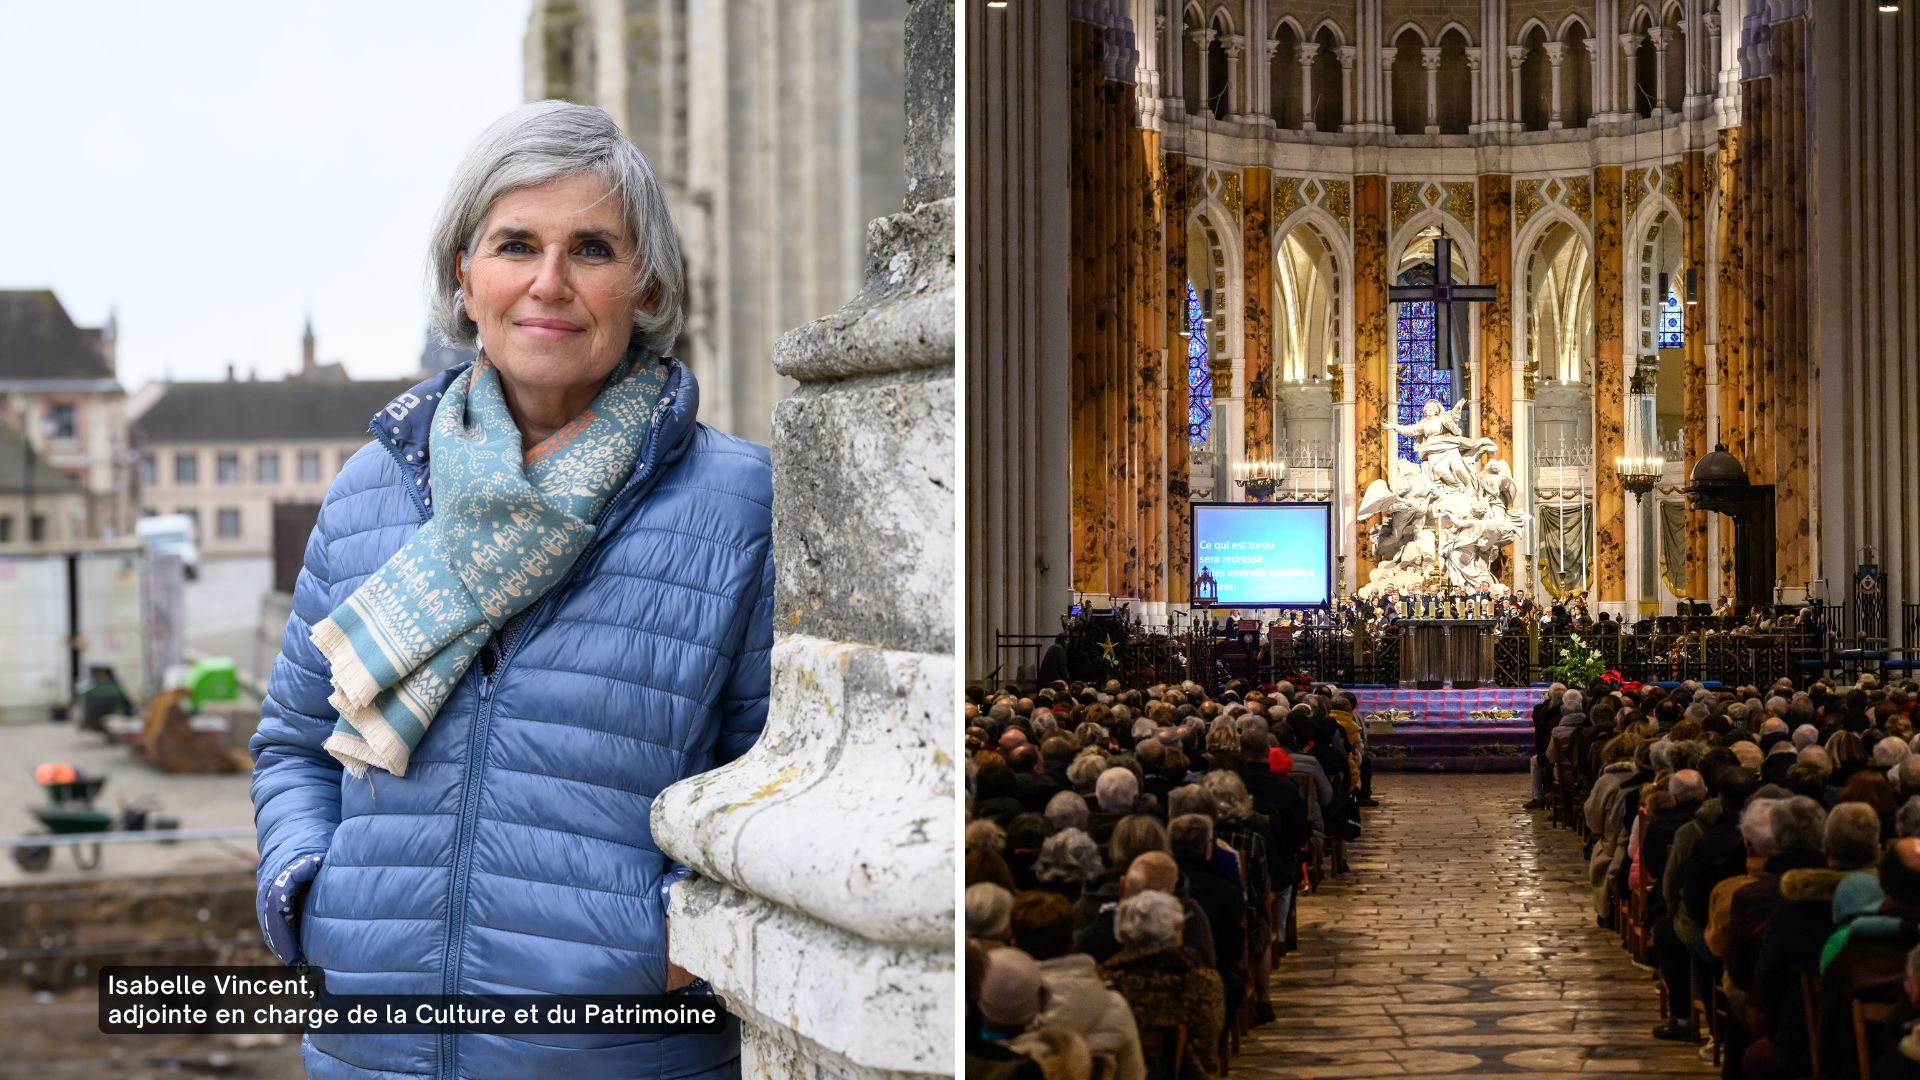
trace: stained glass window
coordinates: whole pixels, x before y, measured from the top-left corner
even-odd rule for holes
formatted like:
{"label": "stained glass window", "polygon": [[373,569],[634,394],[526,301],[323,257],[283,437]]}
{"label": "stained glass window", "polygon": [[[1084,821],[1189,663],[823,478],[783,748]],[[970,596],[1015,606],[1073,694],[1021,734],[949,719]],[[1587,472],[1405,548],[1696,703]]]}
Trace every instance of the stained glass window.
{"label": "stained glass window", "polygon": [[1206,322],[1198,296],[1190,281],[1187,288],[1188,335],[1189,441],[1191,446],[1198,447],[1207,444],[1211,428],[1213,384]]}
{"label": "stained glass window", "polygon": [[[1435,367],[1435,329],[1434,306],[1431,302],[1404,302],[1397,304],[1396,364],[1397,374],[1397,421],[1403,425],[1410,425],[1422,419],[1424,406],[1429,401],[1439,402],[1443,408],[1451,406],[1452,372]],[[1397,455],[1410,462],[1418,462],[1411,436],[1401,435],[1397,437]],[[1429,284],[1425,275],[1408,274],[1407,284]]]}
{"label": "stained glass window", "polygon": [[1660,324],[1658,334],[1658,348],[1680,348],[1684,346],[1684,329],[1683,308],[1678,293],[1670,289],[1660,309]]}

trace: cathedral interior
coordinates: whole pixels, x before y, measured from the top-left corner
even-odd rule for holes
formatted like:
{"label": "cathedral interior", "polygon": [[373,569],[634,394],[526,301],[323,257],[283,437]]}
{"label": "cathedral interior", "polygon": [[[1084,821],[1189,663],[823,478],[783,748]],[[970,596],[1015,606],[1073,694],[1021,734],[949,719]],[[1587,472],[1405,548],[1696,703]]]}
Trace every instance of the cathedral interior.
{"label": "cathedral interior", "polygon": [[[1913,31],[1852,0],[1079,0],[1066,4],[968,5],[968,671],[992,668],[994,632],[1044,632],[1073,601],[1126,600],[1148,617],[1184,606],[1194,575],[1187,540],[1192,502],[1246,500],[1248,471],[1272,478],[1274,499],[1333,503],[1337,588],[1363,589],[1381,558],[1358,511],[1363,492],[1416,460],[1411,439],[1386,429],[1464,400],[1463,435],[1488,440],[1515,483],[1519,533],[1497,568],[1503,585],[1544,598],[1578,595],[1618,617],[1673,613],[1735,593],[1735,528],[1688,496],[1694,468],[1722,445],[1756,490],[1771,489],[1771,599],[1845,601],[1860,566],[1878,566],[1896,602],[1920,565],[1903,428],[1920,419],[1916,219]],[[1450,342],[1437,340],[1435,303],[1390,301],[1389,288],[1434,283],[1436,241],[1445,239],[1451,282],[1493,286],[1492,302],[1452,304]]]}

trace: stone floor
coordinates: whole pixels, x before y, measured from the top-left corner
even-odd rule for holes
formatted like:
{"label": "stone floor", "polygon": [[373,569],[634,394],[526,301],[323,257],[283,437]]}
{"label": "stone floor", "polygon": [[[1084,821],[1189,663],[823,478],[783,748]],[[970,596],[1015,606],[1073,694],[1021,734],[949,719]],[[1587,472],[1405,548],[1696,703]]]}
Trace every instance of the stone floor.
{"label": "stone floor", "polygon": [[1351,871],[1301,902],[1298,949],[1277,967],[1272,991],[1279,1022],[1256,1029],[1234,1062],[1232,1076],[1267,1078],[1480,1074],[1512,1076],[1708,1076],[1718,1071],[1698,1058],[1694,1045],[1656,1041],[1649,1033],[1661,1020],[1650,975],[1630,965],[1614,934],[1595,926],[1578,839],[1520,808],[1528,792],[1524,774],[1401,774],[1375,776],[1380,806],[1366,813],[1366,835],[1350,849]]}

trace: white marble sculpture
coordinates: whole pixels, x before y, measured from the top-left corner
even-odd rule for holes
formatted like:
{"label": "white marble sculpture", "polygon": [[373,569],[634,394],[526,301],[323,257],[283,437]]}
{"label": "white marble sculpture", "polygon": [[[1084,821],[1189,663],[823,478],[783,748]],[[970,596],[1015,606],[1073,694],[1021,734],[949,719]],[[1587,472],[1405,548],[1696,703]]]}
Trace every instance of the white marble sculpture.
{"label": "white marble sculpture", "polygon": [[1492,569],[1502,548],[1519,538],[1526,516],[1516,510],[1517,486],[1507,463],[1491,457],[1497,446],[1489,439],[1465,436],[1460,421],[1466,402],[1461,399],[1449,411],[1435,402],[1426,403],[1421,420],[1409,425],[1385,423],[1387,430],[1413,438],[1418,468],[1397,457],[1392,462],[1391,481],[1375,479],[1363,493],[1357,516],[1362,520],[1380,516],[1369,532],[1378,562],[1360,593],[1369,596],[1390,590],[1411,594],[1431,590],[1436,566],[1444,573],[1447,589],[1502,591]]}

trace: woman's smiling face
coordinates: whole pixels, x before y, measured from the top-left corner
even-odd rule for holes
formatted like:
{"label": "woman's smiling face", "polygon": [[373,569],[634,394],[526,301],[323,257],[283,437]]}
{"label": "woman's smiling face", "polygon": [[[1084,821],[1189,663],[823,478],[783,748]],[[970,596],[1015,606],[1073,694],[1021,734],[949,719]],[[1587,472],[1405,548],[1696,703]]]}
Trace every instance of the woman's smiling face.
{"label": "woman's smiling face", "polygon": [[522,387],[555,390],[600,384],[626,352],[634,331],[636,257],[620,201],[601,177],[591,172],[574,174],[510,192],[493,204],[472,251],[463,253],[456,266],[467,312],[504,380]]}

